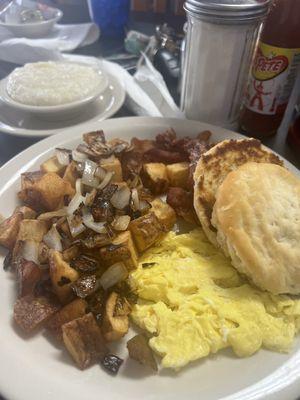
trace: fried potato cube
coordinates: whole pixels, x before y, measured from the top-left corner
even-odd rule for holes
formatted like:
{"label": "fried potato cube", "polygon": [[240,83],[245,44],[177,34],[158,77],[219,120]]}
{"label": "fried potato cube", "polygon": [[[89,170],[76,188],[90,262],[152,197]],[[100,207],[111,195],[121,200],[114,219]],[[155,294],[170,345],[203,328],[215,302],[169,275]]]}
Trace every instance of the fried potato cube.
{"label": "fried potato cube", "polygon": [[65,181],[69,182],[74,189],[75,189],[75,183],[79,176],[79,174],[77,170],[76,164],[73,160],[67,167],[64,173],[63,178]]}
{"label": "fried potato cube", "polygon": [[23,297],[27,295],[33,295],[35,287],[42,277],[42,271],[36,263],[22,259],[17,265],[16,271],[17,273],[17,277],[19,297]]}
{"label": "fried potato cube", "polygon": [[166,166],[168,178],[169,180],[170,186],[178,187],[187,188],[188,181],[189,177],[189,163],[187,162],[182,162],[178,163],[170,164]]}
{"label": "fried potato cube", "polygon": [[158,370],[157,364],[152,351],[145,336],[141,334],[139,334],[130,339],[127,343],[127,347],[129,355],[129,357],[137,361],[141,364],[147,366],[148,366],[153,370],[157,372]]}
{"label": "fried potato cube", "polygon": [[62,256],[64,260],[64,261],[68,262],[68,263],[74,259],[79,256],[80,252],[80,250],[79,246],[73,245],[63,251]]}
{"label": "fried potato cube", "polygon": [[41,164],[40,168],[42,172],[47,173],[55,173],[59,175],[62,175],[64,172],[66,168],[66,166],[59,163],[59,162],[56,156],[54,156],[52,157]]}
{"label": "fried potato cube", "polygon": [[103,158],[100,162],[100,166],[109,172],[113,171],[114,173],[111,182],[121,182],[123,181],[122,170],[121,164],[119,160],[116,156],[113,155],[108,158]]}
{"label": "fried potato cube", "polygon": [[51,334],[55,336],[58,340],[62,340],[63,338],[62,326],[66,323],[78,318],[82,317],[86,314],[87,304],[85,300],[77,298],[70,303],[65,306],[61,309],[49,320],[47,324],[47,328]]}
{"label": "fried potato cube", "polygon": [[62,326],[63,338],[64,343],[67,349],[79,368],[84,369],[91,365],[95,362],[103,358],[108,352],[105,342],[102,335],[100,327],[98,326],[92,313],[90,313],[84,316],[67,323]]}
{"label": "fried potato cube", "polygon": [[128,308],[128,312],[122,313],[117,313],[119,301],[123,301],[118,294],[113,291],[108,298],[106,302],[105,309],[105,313],[103,319],[102,330],[105,340],[109,341],[116,341],[120,339],[127,333],[129,328],[129,324],[128,315],[130,310]]}
{"label": "fried potato cube", "polygon": [[108,245],[99,249],[101,260],[105,262],[107,266],[109,266],[117,262],[122,261],[125,265],[129,272],[137,267],[138,263],[137,264],[138,256],[132,238],[130,231],[121,232],[117,237],[112,240],[111,244]]}
{"label": "fried potato cube", "polygon": [[59,310],[59,305],[53,302],[49,299],[45,297],[38,297],[36,298],[31,295],[28,295],[17,300],[14,307],[14,319],[17,324],[21,329],[27,333],[29,333],[43,326],[49,319],[53,315]]}
{"label": "fried potato cube", "polygon": [[131,221],[129,225],[129,229],[132,235],[134,241],[139,252],[143,252],[146,249],[153,245],[156,241],[160,239],[165,230],[164,226],[160,222],[156,216],[154,212],[150,212],[138,218]]}
{"label": "fried potato cube", "polygon": [[3,220],[0,224],[0,244],[8,248],[12,249],[15,244],[19,230],[22,219],[32,219],[36,217],[36,212],[30,208],[25,206],[16,207],[13,214],[8,218]]}
{"label": "fried potato cube", "polygon": [[50,276],[53,288],[54,293],[58,296],[59,300],[64,304],[68,303],[73,297],[73,291],[71,285],[80,277],[77,271],[71,267],[68,263],[63,260],[62,254],[57,251],[51,251],[49,256]]}
{"label": "fried potato cube", "polygon": [[143,165],[142,176],[143,184],[148,188],[155,194],[161,194],[166,192],[169,185],[167,172],[166,165],[162,163],[148,163]]}
{"label": "fried potato cube", "polygon": [[167,194],[166,201],[175,211],[178,216],[182,218],[189,223],[195,224],[199,224],[197,216],[193,206],[193,197],[192,193],[178,187],[170,187]]}
{"label": "fried potato cube", "polygon": [[176,221],[176,214],[173,208],[159,198],[157,198],[150,202],[152,207],[150,212],[154,212],[154,213],[159,221],[166,229],[167,230],[171,230],[174,225]]}
{"label": "fried potato cube", "polygon": [[7,248],[11,249],[14,247],[17,237],[20,226],[21,220],[22,222],[23,217],[21,213],[15,213],[8,218],[3,221],[0,225],[0,244]]}
{"label": "fried potato cube", "polygon": [[41,210],[52,211],[61,208],[63,205],[65,195],[72,196],[76,193],[75,192],[70,183],[62,179],[60,176],[55,173],[50,172],[44,175],[39,179],[31,186],[19,192],[19,198],[32,207],[36,210]]}
{"label": "fried potato cube", "polygon": [[24,220],[25,219],[32,219],[36,218],[37,213],[32,209],[26,206],[20,206],[15,209],[14,213],[18,212],[22,214]]}
{"label": "fried potato cube", "polygon": [[21,221],[19,231],[17,236],[17,240],[23,240],[21,241],[30,240],[40,242],[42,241],[44,236],[48,231],[48,225],[47,221],[29,219],[25,219]]}

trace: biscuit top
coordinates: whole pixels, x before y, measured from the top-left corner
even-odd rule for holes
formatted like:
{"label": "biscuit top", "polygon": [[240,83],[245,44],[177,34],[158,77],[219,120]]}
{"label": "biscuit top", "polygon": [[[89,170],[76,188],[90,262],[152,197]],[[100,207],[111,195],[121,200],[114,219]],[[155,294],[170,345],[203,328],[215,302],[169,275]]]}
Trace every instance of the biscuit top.
{"label": "biscuit top", "polygon": [[215,201],[216,192],[226,177],[228,173],[236,169],[240,166],[248,162],[256,162],[271,163],[284,165],[278,156],[269,150],[262,146],[259,140],[248,138],[250,139],[230,140],[225,140],[219,143],[202,155],[197,165],[194,176],[195,185],[194,190],[194,206],[199,219],[206,234],[211,242],[215,245],[217,245],[216,233],[211,223],[212,212]]}
{"label": "biscuit top", "polygon": [[290,172],[284,168],[275,164],[250,162],[229,173],[217,191],[216,201],[213,213],[213,224],[218,231],[218,239],[225,252],[231,256],[234,266],[249,277],[256,285],[273,293],[283,293],[300,294],[300,180]]}

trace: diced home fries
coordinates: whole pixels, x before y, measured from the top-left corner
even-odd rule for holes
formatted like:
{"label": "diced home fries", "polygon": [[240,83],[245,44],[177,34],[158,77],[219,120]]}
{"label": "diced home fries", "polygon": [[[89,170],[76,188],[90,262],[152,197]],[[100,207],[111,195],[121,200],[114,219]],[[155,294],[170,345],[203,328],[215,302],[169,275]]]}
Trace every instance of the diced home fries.
{"label": "diced home fries", "polygon": [[[191,149],[196,139],[177,139],[174,131],[170,130],[157,136],[156,140],[140,140],[134,137],[130,143],[120,139],[106,140],[102,130],[83,134],[83,142],[75,149],[57,149],[53,155],[42,163],[39,170],[23,173],[21,177],[21,188],[18,196],[23,205],[15,209],[11,216],[0,222],[0,244],[9,250],[3,266],[15,273],[19,294],[14,307],[14,320],[19,329],[30,334],[44,328],[61,346],[65,346],[78,367],[82,369],[100,361],[104,368],[115,375],[123,361],[108,350],[110,342],[120,340],[129,330],[129,315],[137,296],[130,284],[129,276],[137,267],[139,258],[144,251],[159,241],[174,225],[178,215],[185,216],[186,202],[181,206],[173,199],[176,209],[157,196],[166,195],[170,186],[180,186],[182,199],[188,198],[187,183],[190,172]],[[145,337],[138,337],[129,343],[128,349],[132,357],[156,370],[156,364]],[[178,148],[182,140],[192,145],[179,152]],[[207,140],[201,143],[203,150],[209,146]]]}

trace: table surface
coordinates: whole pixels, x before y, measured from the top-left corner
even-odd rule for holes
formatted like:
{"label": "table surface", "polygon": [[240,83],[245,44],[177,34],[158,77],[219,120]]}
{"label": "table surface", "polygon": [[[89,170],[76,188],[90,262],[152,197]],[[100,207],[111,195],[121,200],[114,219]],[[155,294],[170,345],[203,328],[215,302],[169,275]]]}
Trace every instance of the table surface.
{"label": "table surface", "polygon": [[[276,136],[267,139],[262,142],[300,169],[300,158],[286,145],[286,137],[293,109],[290,107]],[[36,138],[24,138],[16,137],[0,132],[0,166],[22,151],[38,141]],[[98,57],[107,57],[123,50],[123,44],[122,40],[116,39],[109,39],[101,40],[97,42],[73,52],[78,54],[91,55]],[[70,23],[79,23],[88,21],[88,14],[86,8],[79,14],[79,6],[71,8],[64,15],[69,17],[61,22]],[[16,67],[14,64],[5,63],[0,61],[0,79],[4,78],[10,71]],[[154,26],[150,24],[138,24],[132,21],[131,27],[138,30],[141,30],[148,34],[154,31]],[[114,117],[123,117],[133,115],[131,111],[127,109],[124,105]],[[295,99],[300,90],[295,89],[293,95]],[[300,76],[298,82],[300,88]],[[0,394],[0,400],[5,400],[3,399]]]}

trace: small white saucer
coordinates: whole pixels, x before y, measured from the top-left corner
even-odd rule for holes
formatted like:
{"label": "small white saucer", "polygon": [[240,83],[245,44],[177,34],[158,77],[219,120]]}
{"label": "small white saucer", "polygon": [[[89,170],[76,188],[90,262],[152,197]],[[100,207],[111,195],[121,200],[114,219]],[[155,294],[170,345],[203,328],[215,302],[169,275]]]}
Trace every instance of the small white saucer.
{"label": "small white saucer", "polygon": [[52,106],[39,106],[27,105],[19,102],[10,97],[7,91],[7,85],[9,76],[0,81],[0,101],[2,101],[15,110],[32,114],[41,119],[52,121],[59,121],[72,118],[86,110],[87,107],[104,93],[108,86],[108,79],[106,73],[99,69],[98,68],[97,73],[101,79],[99,84],[97,84],[89,95],[79,100],[64,104]]}
{"label": "small white saucer", "polygon": [[0,27],[4,27],[10,31],[15,35],[19,37],[40,38],[48,34],[53,28],[56,23],[61,19],[63,15],[62,11],[56,8],[50,7],[44,4],[37,3],[37,7],[42,13],[45,19],[46,20],[27,23],[6,23],[0,20]]}
{"label": "small white saucer", "polygon": [[80,114],[72,118],[64,120],[54,120],[48,121],[38,118],[36,115],[22,111],[17,110],[0,101],[0,131],[12,135],[31,137],[43,137],[55,134],[67,128],[76,126],[90,122],[94,122],[101,121],[110,117],[116,113],[120,109],[124,102],[125,98],[125,90],[121,83],[114,77],[107,73],[108,79],[108,86],[106,90]]}

